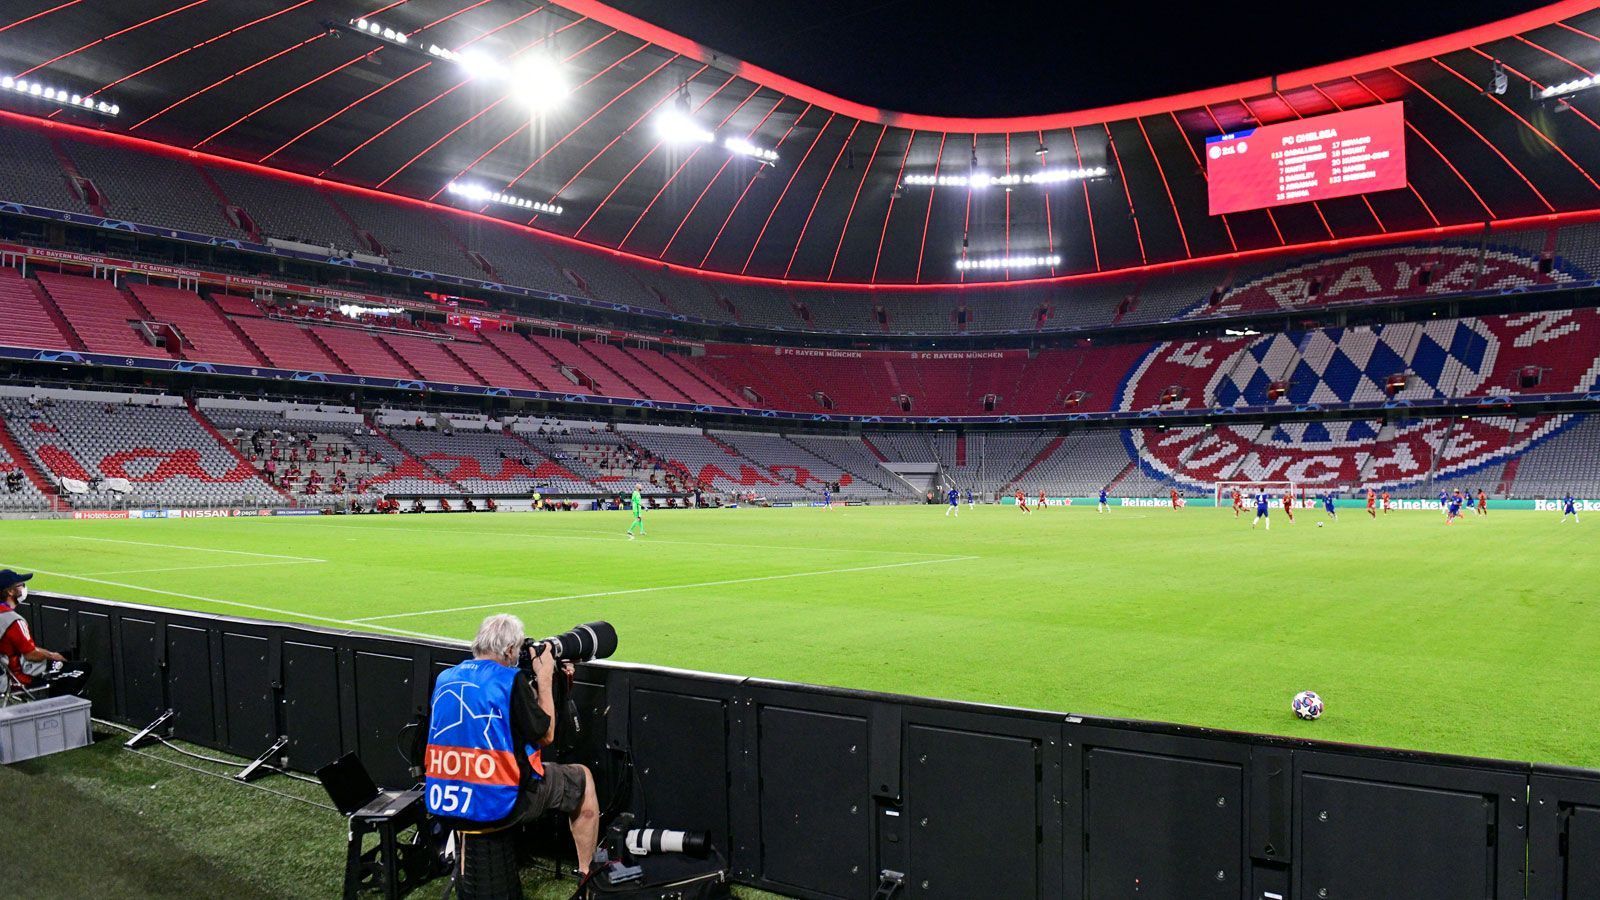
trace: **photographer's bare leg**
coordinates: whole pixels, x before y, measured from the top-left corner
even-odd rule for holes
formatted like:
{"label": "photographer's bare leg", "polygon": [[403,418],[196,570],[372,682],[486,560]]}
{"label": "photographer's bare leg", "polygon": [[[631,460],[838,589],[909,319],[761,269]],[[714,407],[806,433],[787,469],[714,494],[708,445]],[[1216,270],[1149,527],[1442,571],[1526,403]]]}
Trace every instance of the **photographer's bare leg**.
{"label": "photographer's bare leg", "polygon": [[584,772],[584,790],[581,804],[577,810],[570,815],[569,822],[576,849],[580,874],[586,875],[594,858],[598,839],[599,811],[593,776],[586,766],[577,766]]}

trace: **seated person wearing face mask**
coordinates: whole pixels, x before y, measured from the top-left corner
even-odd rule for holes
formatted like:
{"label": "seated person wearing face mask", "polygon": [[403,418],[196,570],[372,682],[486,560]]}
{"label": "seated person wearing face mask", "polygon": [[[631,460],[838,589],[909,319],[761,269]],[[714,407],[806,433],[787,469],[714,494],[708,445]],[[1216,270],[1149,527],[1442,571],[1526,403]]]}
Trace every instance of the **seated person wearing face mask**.
{"label": "seated person wearing face mask", "polygon": [[27,623],[16,608],[27,595],[27,582],[34,576],[0,569],[0,661],[7,669],[0,677],[0,685],[8,679],[38,697],[80,694],[86,685],[90,665],[83,661],[70,661],[62,654],[37,646],[33,640]]}

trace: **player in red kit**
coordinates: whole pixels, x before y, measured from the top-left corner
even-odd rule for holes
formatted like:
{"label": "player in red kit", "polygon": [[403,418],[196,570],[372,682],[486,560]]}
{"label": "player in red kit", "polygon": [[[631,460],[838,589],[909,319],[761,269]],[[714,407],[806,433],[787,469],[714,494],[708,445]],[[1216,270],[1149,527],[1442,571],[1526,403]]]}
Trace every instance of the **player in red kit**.
{"label": "player in red kit", "polygon": [[1293,500],[1291,491],[1285,491],[1282,498],[1282,504],[1286,515],[1291,524],[1294,524],[1293,505]]}
{"label": "player in red kit", "polygon": [[1177,490],[1174,488],[1169,490],[1172,509],[1177,510],[1179,507],[1179,495]]}
{"label": "player in red kit", "polygon": [[1018,490],[1015,495],[1016,502],[1022,512],[1031,514],[1031,510],[1028,505],[1026,495],[1022,490]]}
{"label": "player in red kit", "polygon": [[1377,497],[1376,493],[1373,489],[1369,488],[1367,492],[1367,511],[1371,517],[1376,518],[1377,514],[1376,507]]}
{"label": "player in red kit", "polygon": [[1391,497],[1389,492],[1387,490],[1382,493],[1383,512],[1386,514],[1390,511],[1390,501]]}
{"label": "player in red kit", "polygon": [[1236,518],[1239,517],[1244,508],[1244,504],[1242,492],[1236,488],[1232,491],[1233,509]]}
{"label": "player in red kit", "polygon": [[1045,491],[1041,490],[1038,497],[1038,506],[1042,508],[1048,506],[1047,497]]}

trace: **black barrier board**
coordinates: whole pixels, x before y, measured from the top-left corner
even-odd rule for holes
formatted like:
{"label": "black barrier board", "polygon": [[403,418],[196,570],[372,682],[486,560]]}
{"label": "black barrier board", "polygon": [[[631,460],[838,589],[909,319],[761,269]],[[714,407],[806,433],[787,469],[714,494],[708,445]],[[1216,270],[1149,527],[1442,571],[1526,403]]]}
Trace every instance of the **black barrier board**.
{"label": "black barrier board", "polygon": [[[903,877],[898,898],[1041,898],[1073,900],[1344,898],[1600,900],[1600,772],[1339,745],[1169,725],[1082,717],[619,664],[580,665],[571,696],[577,724],[564,708],[551,758],[590,766],[604,808],[630,810],[655,826],[710,831],[739,881],[814,900],[869,900],[887,870]],[[402,728],[425,711],[433,678],[466,655],[462,646],[37,593],[23,606],[41,639],[94,664],[89,690],[97,716],[141,728],[167,707],[177,712],[166,733],[250,759],[286,736],[283,767],[306,773],[353,751],[386,788],[413,784],[399,747]],[[557,820],[544,830],[550,852],[571,853]]]}

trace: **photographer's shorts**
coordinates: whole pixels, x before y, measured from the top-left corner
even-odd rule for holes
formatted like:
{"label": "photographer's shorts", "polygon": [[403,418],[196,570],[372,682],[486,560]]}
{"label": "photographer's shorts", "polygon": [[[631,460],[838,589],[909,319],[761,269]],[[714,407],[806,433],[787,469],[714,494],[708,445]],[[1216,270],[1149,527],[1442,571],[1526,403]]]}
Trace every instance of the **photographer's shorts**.
{"label": "photographer's shorts", "polygon": [[544,777],[538,782],[538,786],[529,793],[529,804],[520,819],[526,821],[537,818],[549,810],[556,810],[569,815],[576,812],[582,805],[586,780],[585,772],[579,765],[544,762]]}

